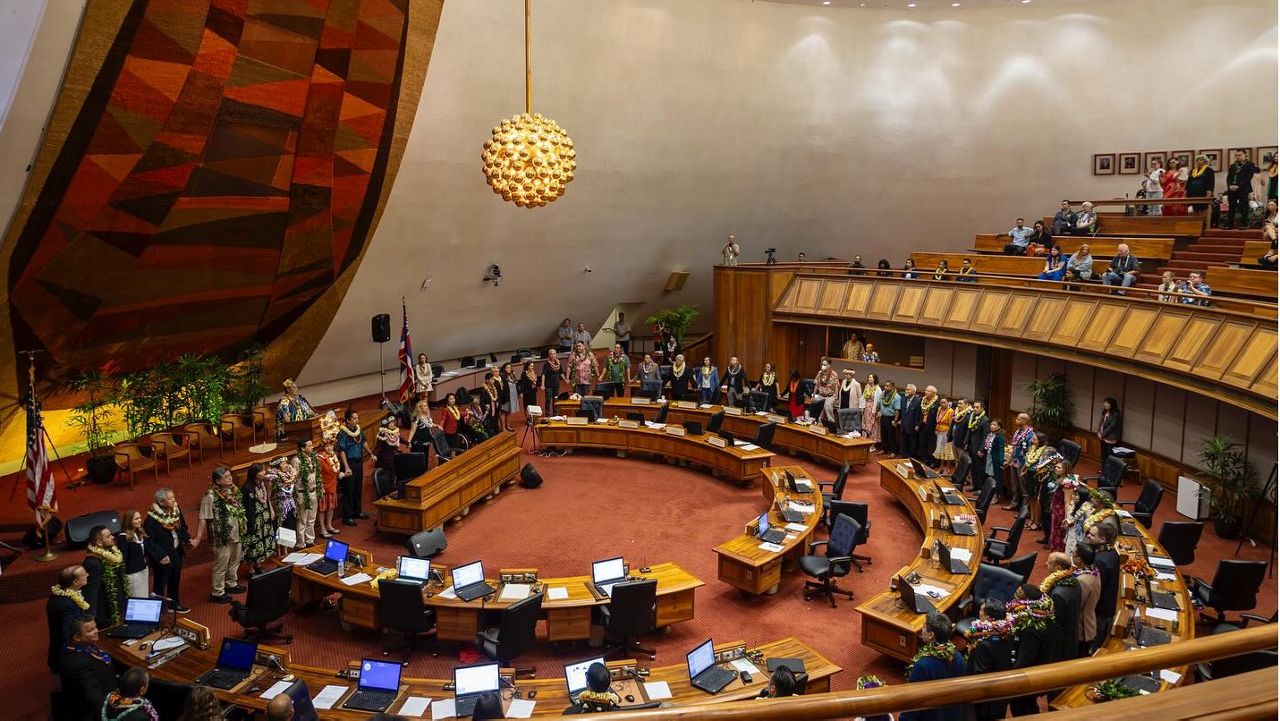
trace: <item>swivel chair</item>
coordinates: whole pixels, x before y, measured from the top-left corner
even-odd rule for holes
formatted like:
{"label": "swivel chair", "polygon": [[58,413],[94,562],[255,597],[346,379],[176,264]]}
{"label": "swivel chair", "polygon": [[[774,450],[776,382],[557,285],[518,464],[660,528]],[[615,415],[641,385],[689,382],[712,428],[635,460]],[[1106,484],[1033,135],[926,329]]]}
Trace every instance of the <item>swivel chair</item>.
{"label": "swivel chair", "polygon": [[1157,540],[1169,555],[1175,566],[1181,566],[1188,565],[1194,562],[1196,549],[1204,528],[1204,522],[1188,521],[1165,521],[1161,526]]}
{"label": "swivel chair", "polygon": [[500,661],[505,667],[513,659],[531,649],[537,642],[536,627],[541,615],[543,593],[537,593],[503,609],[497,626],[487,628],[477,634],[477,645],[480,651],[488,657]]}
{"label": "swivel chair", "polygon": [[644,413],[637,411],[626,411],[626,419],[632,421],[643,422],[645,419]]}
{"label": "swivel chair", "polygon": [[281,620],[292,608],[291,591],[293,576],[293,565],[284,566],[249,577],[246,601],[242,603],[235,599],[231,599],[230,618],[245,630],[245,639],[261,643],[276,639],[291,643],[292,635],[280,633],[283,623],[273,623]]}
{"label": "swivel chair", "polygon": [[1115,456],[1109,456],[1103,464],[1099,474],[1094,476],[1082,476],[1081,481],[1097,480],[1098,490],[1110,489],[1113,498],[1117,495],[1116,490],[1120,484],[1124,475],[1127,470],[1127,466],[1124,460]]}
{"label": "swivel chair", "polygon": [[1133,516],[1141,522],[1146,528],[1150,528],[1154,512],[1158,507],[1164,493],[1164,487],[1160,482],[1153,479],[1147,479],[1139,496],[1135,501],[1118,501],[1118,505],[1122,507],[1127,506],[1131,507]]}
{"label": "swivel chair", "polygon": [[971,593],[959,601],[958,608],[966,615],[956,625],[956,630],[960,633],[967,633],[976,619],[977,606],[984,600],[990,598],[1006,602],[1012,599],[1019,585],[1025,581],[1021,575],[1007,568],[981,562],[975,575]]}
{"label": "swivel chair", "polygon": [[437,379],[443,374],[444,370],[444,366],[441,364],[432,364],[431,367],[432,376],[433,380]]}
{"label": "swivel chair", "polygon": [[767,450],[772,450],[772,446],[777,424],[773,422],[769,422],[758,427],[753,441],[753,444]]}
{"label": "swivel chair", "polygon": [[[803,573],[818,581],[805,581],[803,593],[804,600],[808,601],[816,592],[825,595],[832,607],[836,607],[835,594],[840,594],[852,600],[854,596],[853,592],[840,589],[837,585],[837,579],[847,575],[853,565],[853,550],[856,545],[856,540],[861,531],[856,521],[849,516],[841,514],[833,519],[830,537],[825,541],[817,541],[809,544],[809,554],[801,557],[798,564]],[[814,555],[814,550],[825,545],[825,556]]]}
{"label": "swivel chair", "polygon": [[394,490],[391,476],[387,469],[379,467],[374,469],[372,476],[372,486],[375,501],[383,498],[389,494]]}
{"label": "swivel chair", "polygon": [[856,431],[862,433],[862,420],[863,414],[861,409],[855,408],[843,408],[838,410],[837,417],[838,433],[845,434]]}
{"label": "swivel chair", "polygon": [[1035,551],[1012,559],[1003,567],[1017,574],[1022,578],[1021,583],[1027,583],[1035,568],[1038,555]]}
{"label": "swivel chair", "polygon": [[432,443],[436,453],[438,463],[443,463],[452,460],[455,453],[454,449],[450,445],[446,436],[442,430],[434,426],[430,431]]}
{"label": "swivel chair", "polygon": [[[1009,561],[1016,552],[1030,511],[1024,506],[1014,520],[1010,527],[1001,527],[997,526],[990,528],[983,549],[983,558],[993,564],[998,565],[1002,561]],[[1004,539],[999,537],[1001,533],[1005,535]]]}
{"label": "swivel chair", "polygon": [[615,584],[610,593],[610,603],[599,610],[607,636],[617,640],[604,655],[611,656],[633,657],[636,651],[646,655],[652,660],[656,657],[656,650],[639,645],[639,639],[656,628],[656,578]]}
{"label": "swivel chair", "polygon": [[715,434],[719,432],[723,423],[725,415],[725,411],[721,410],[711,415],[707,420],[705,430],[707,434]]}
{"label": "swivel chair", "polygon": [[460,364],[462,368],[467,368],[478,367],[476,362],[476,358],[472,356],[464,356],[460,358]]}
{"label": "swivel chair", "polygon": [[[855,540],[855,548],[868,542],[871,527],[868,504],[864,502],[833,500],[830,505],[830,513],[832,518],[841,515],[847,515],[859,524],[859,532]],[[861,562],[872,563],[871,557],[852,552],[853,564],[858,571],[862,572]]]}
{"label": "swivel chair", "polygon": [[1060,439],[1057,444],[1057,448],[1061,456],[1074,466],[1078,463],[1081,452],[1081,447],[1073,441],[1065,439]]}
{"label": "swivel chair", "polygon": [[992,477],[988,477],[985,481],[979,493],[973,500],[976,514],[980,523],[985,525],[989,508],[995,498],[997,490],[997,483],[996,479]]}
{"label": "swivel chair", "polygon": [[[1196,665],[1197,678],[1202,681],[1206,681],[1270,667],[1277,665],[1277,649],[1267,649],[1207,662],[1203,662]],[[1264,624],[1277,622],[1277,614],[1273,613],[1269,619],[1253,614],[1242,614],[1238,622],[1232,623],[1226,622],[1217,624],[1212,631],[1212,635],[1231,632],[1245,628],[1251,620]]]}
{"label": "swivel chair", "polygon": [[1226,611],[1251,611],[1257,604],[1257,592],[1263,580],[1268,563],[1261,561],[1246,561],[1229,559],[1219,561],[1215,573],[1212,584],[1205,583],[1202,579],[1194,578],[1190,589],[1193,600],[1197,601],[1204,606],[1213,608],[1217,613],[1217,622],[1224,622]]}
{"label": "swivel chair", "polygon": [[[403,635],[403,654],[401,660],[402,665],[407,663],[416,645],[417,638],[424,634],[434,638],[436,623],[435,611],[426,606],[423,598],[421,585],[415,582],[393,579],[380,580],[378,586],[382,609],[381,617],[385,628],[399,632]],[[389,655],[393,647],[383,649],[383,656]],[[432,655],[438,655],[434,649]]]}
{"label": "swivel chair", "polygon": [[826,491],[821,492],[824,508],[824,525],[831,526],[832,521],[829,510],[830,504],[834,501],[842,498],[850,468],[850,464],[844,464],[834,480],[830,482],[818,482],[819,489],[830,488],[830,492]]}

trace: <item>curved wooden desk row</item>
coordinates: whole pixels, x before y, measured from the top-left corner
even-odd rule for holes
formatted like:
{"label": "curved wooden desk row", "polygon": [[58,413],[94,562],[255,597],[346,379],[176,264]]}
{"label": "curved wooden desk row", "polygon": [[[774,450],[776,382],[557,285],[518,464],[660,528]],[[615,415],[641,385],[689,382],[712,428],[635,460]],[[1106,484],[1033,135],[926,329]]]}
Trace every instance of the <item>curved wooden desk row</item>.
{"label": "curved wooden desk row", "polygon": [[501,432],[405,484],[403,500],[387,497],[374,501],[378,531],[411,535],[420,531],[437,527],[452,519],[456,520],[467,514],[472,504],[500,492],[501,486],[514,480],[519,473],[521,449],[513,432]]}
{"label": "curved wooden desk row", "polygon": [[[592,607],[608,604],[608,598],[597,596],[590,586],[591,576],[538,579],[544,590],[543,612],[547,620],[547,641],[583,640],[590,637]],[[336,574],[323,576],[302,566],[294,566],[295,598],[301,603],[310,603],[334,593],[342,594],[341,619],[344,627],[355,626],[377,630],[382,628],[380,593],[366,581],[347,586]],[[446,571],[444,583],[429,583],[424,588],[424,602],[437,613],[438,637],[443,640],[473,641],[481,627],[483,611],[497,611],[516,602],[499,600],[503,585],[496,579],[488,579],[497,592],[482,604],[480,600],[466,602],[441,595],[452,586],[452,578]],[[658,626],[662,627],[694,618],[694,590],[705,584],[676,563],[652,564],[648,572],[641,572],[638,566],[631,566],[631,577],[657,579]],[[348,564],[348,577],[359,571],[375,578],[382,567],[367,559],[363,567]],[[536,569],[500,569],[499,573],[536,573]],[[562,587],[568,597],[552,600],[551,594]],[[349,552],[371,559],[370,554],[352,547]],[[306,550],[313,553],[323,552],[323,546],[318,545]]]}
{"label": "curved wooden desk row", "polygon": [[[811,430],[809,426],[787,422],[778,422],[773,441],[775,450],[784,449],[793,454],[799,452],[837,466],[867,463],[874,443],[866,438],[849,439],[832,434],[823,435]],[[667,422],[679,425],[686,421],[696,421],[705,425],[710,416],[723,410],[724,406],[716,405],[701,409],[696,403],[671,401],[666,404],[668,408]],[[754,438],[758,428],[770,420],[764,416],[755,414],[731,415],[726,413],[721,429],[732,433],[737,439],[749,441]],[[628,411],[643,413],[647,420],[653,420],[663,403],[636,404],[629,399],[611,399],[605,402],[605,416],[625,418]],[[557,401],[557,412],[572,416],[579,408],[579,401]]]}
{"label": "curved wooden desk row", "polygon": [[[879,462],[881,473],[880,486],[895,496],[905,507],[925,535],[921,549],[931,549],[937,539],[953,549],[966,549],[973,557],[967,562],[972,571],[968,574],[953,574],[943,567],[934,567],[931,560],[919,554],[896,574],[901,578],[913,572],[918,574],[924,584],[945,590],[945,595],[930,600],[939,611],[945,612],[967,595],[974,581],[981,558],[984,536],[971,504],[948,506],[939,501],[927,501],[922,494],[934,488],[933,481],[914,478],[909,464],[902,460],[884,460]],[[894,658],[909,661],[917,651],[918,635],[924,624],[925,616],[914,612],[903,605],[897,592],[886,590],[872,597],[856,608],[862,616],[862,643]],[[953,519],[958,516],[974,516],[973,525],[979,532],[974,536],[963,536],[935,527],[942,516],[949,513]],[[948,480],[938,479],[944,488],[952,485]]]}
{"label": "curved wooden desk row", "polygon": [[[685,664],[651,668],[646,682],[667,682],[672,698],[664,702],[673,706],[702,705],[752,698],[768,684],[767,671],[762,668],[746,686],[736,679],[721,693],[711,696],[690,686]],[[806,693],[829,692],[831,676],[843,670],[806,644],[793,637],[753,647],[766,658],[798,658],[803,660],[809,679]],[[354,692],[355,682],[336,676],[338,671],[292,663],[284,649],[269,649],[283,658],[286,670],[305,682],[313,697],[326,686],[336,685],[347,688],[332,710],[319,710],[319,718],[341,720],[370,718],[371,713],[341,709],[342,703]],[[558,716],[570,705],[564,677],[511,680],[521,698],[527,698],[531,691],[536,691],[534,717]],[[149,672],[153,677],[176,683],[189,683],[214,666],[219,646],[213,642],[208,649],[189,648],[172,660]],[[255,675],[232,691],[212,689],[220,701],[263,711],[267,703],[260,696],[285,674],[255,666]],[[434,700],[452,698],[453,694],[443,688],[453,679],[403,678],[399,697],[387,708],[390,713],[398,712],[410,696],[426,697]],[[132,666],[144,666],[146,661],[117,640],[104,637],[101,644],[114,658]],[[648,698],[643,687],[629,680],[614,683],[634,691],[637,705]],[[611,668],[640,667],[634,659],[606,663]],[[717,650],[727,650],[744,645],[741,641],[716,645]]]}
{"label": "curved wooden desk row", "polygon": [[[761,540],[746,531],[714,548],[718,556],[718,576],[720,580],[746,593],[771,595],[776,593],[784,563],[791,563],[805,553],[823,513],[823,500],[815,480],[800,466],[764,467],[763,472],[765,493],[771,504],[769,514],[771,527],[785,528],[788,523],[780,516],[778,502],[786,503],[792,501],[813,506],[813,510],[801,524],[805,530],[788,529],[787,538],[774,549],[765,548]],[[798,479],[806,479],[814,487],[811,493],[791,493],[784,477],[788,470]]]}
{"label": "curved wooden desk row", "polygon": [[775,455],[759,447],[749,451],[744,447],[718,447],[707,441],[708,436],[680,436],[644,426],[636,428],[625,428],[608,422],[574,425],[559,420],[537,425],[540,442],[545,446],[557,448],[577,447],[611,449],[624,453],[631,452],[652,454],[667,458],[681,459],[711,469],[714,474],[721,475],[743,484],[750,483]]}
{"label": "curved wooden desk row", "polygon": [[[293,431],[294,435],[274,444],[270,450],[258,454],[247,449],[235,452],[231,455],[222,457],[221,464],[227,466],[232,472],[237,485],[242,485],[246,479],[249,467],[255,463],[267,465],[278,458],[295,456],[297,452],[296,441],[298,437],[309,437],[318,444],[321,439],[319,428],[319,417],[294,423],[300,429]],[[359,425],[370,448],[375,447],[377,431],[382,421],[389,413],[384,410],[377,409],[361,412]]]}

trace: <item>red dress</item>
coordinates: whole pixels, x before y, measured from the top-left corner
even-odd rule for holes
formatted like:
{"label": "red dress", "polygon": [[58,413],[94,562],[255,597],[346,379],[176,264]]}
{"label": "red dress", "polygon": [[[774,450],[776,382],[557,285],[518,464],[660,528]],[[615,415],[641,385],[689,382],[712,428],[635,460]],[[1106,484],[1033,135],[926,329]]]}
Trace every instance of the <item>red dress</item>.
{"label": "red dress", "polygon": [[[1185,183],[1178,180],[1178,171],[1170,171],[1163,174],[1161,178],[1161,184],[1164,198],[1181,198],[1185,197]],[[1165,205],[1162,211],[1164,215],[1187,215],[1187,206],[1181,205]]]}
{"label": "red dress", "polygon": [[788,411],[792,418],[799,418],[804,414],[806,407],[804,403],[803,393],[800,390],[801,384],[799,380],[794,380],[789,383],[788,388],[789,395],[788,404]]}
{"label": "red dress", "polygon": [[441,410],[440,425],[444,433],[448,436],[458,435],[459,431],[459,417],[455,417],[447,406]]}
{"label": "red dress", "polygon": [[322,491],[317,510],[323,511],[336,510],[337,504],[337,485],[339,464],[336,454],[322,452],[318,456],[322,482]]}

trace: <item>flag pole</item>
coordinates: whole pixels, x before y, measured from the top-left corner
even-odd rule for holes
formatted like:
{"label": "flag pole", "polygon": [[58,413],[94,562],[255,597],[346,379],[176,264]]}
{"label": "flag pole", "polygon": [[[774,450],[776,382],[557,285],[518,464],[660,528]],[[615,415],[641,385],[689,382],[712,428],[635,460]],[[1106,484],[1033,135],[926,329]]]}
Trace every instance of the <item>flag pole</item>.
{"label": "flag pole", "polygon": [[[52,512],[48,515],[41,513],[42,519],[41,526],[45,549],[43,554],[34,557],[34,560],[40,562],[48,562],[58,558],[59,554],[53,553],[50,548],[50,539],[48,529],[48,524],[52,517]],[[41,505],[40,510],[42,511],[49,508]]]}
{"label": "flag pole", "polygon": [[[44,538],[45,552],[33,558],[38,562],[51,562],[60,556],[51,551],[48,524],[52,518],[54,511],[52,507],[45,505],[39,505],[37,509],[39,527]],[[32,397],[28,398],[28,403],[35,403],[34,393],[35,383],[35,363],[34,356],[39,351],[18,351],[21,353],[27,355],[29,363],[28,372],[29,387],[31,391]],[[47,441],[61,465],[62,461],[47,431],[41,421],[40,426],[40,436],[37,442],[43,444]],[[66,473],[65,465],[63,471],[69,480],[71,478]]]}

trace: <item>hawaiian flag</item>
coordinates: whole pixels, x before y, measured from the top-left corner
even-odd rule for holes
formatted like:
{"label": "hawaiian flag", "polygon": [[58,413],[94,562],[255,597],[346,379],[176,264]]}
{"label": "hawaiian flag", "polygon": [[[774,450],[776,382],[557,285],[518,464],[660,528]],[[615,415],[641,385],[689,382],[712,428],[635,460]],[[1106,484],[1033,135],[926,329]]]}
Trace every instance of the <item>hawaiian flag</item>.
{"label": "hawaiian flag", "polygon": [[36,392],[34,380],[34,371],[29,378],[27,413],[27,426],[25,463],[27,479],[27,504],[35,511],[37,524],[43,525],[46,520],[46,513],[57,510],[54,483],[45,446],[45,434],[41,413],[41,408]]}
{"label": "hawaiian flag", "polygon": [[400,366],[400,403],[407,403],[412,397],[415,386],[414,360],[412,351],[407,313],[407,309],[402,298],[402,312],[403,322],[398,354]]}

